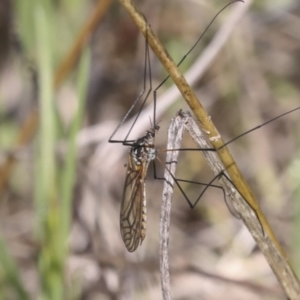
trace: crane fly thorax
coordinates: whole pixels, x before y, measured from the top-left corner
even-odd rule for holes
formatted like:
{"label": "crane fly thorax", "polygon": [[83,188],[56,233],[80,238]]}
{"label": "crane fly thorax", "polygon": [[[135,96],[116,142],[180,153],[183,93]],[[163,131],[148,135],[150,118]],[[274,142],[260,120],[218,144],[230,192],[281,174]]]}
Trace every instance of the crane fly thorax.
{"label": "crane fly thorax", "polygon": [[131,148],[130,153],[136,165],[140,165],[144,162],[150,163],[149,162],[155,159],[157,151],[154,147],[154,141],[155,133],[159,128],[160,127],[156,125],[155,127],[150,130],[146,131],[146,135],[136,140],[134,144]]}

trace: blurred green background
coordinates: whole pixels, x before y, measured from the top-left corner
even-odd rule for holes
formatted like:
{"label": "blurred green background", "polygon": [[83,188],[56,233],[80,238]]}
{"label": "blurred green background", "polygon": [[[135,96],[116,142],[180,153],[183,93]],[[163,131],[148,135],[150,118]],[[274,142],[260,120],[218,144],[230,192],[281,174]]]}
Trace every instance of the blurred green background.
{"label": "blurred green background", "polygon": [[[153,168],[149,169],[146,187],[148,211],[147,237],[135,253],[129,254],[122,242],[119,231],[119,211],[126,170],[128,147],[107,143],[108,139],[143,88],[145,46],[144,39],[121,5],[116,1],[110,4],[90,36],[74,67],[62,84],[53,83],[57,71],[68,54],[78,35],[100,1],[56,0],[2,0],[0,6],[0,167],[10,158],[15,158],[14,168],[5,187],[0,190],[0,299],[161,299],[159,269],[159,228],[162,181],[153,180]],[[226,40],[225,45],[202,75],[200,69],[195,68],[196,76],[193,85],[195,92],[208,111],[225,141],[229,140],[249,129],[300,105],[300,30],[300,1],[278,1],[254,1]],[[273,273],[242,223],[232,216],[225,204],[222,192],[209,188],[195,209],[191,210],[179,191],[175,191],[172,210],[170,249],[171,284],[173,299],[272,299],[284,299],[283,293]],[[300,274],[299,250],[300,246],[299,133],[299,112],[296,111],[234,142],[229,147],[242,172],[258,199],[279,240],[288,253],[295,271]],[[197,39],[214,16],[228,2],[218,0],[210,1],[143,0],[135,2],[175,60],[179,61]],[[158,103],[171,102],[159,111],[157,119],[161,128],[156,139],[157,149],[164,149],[169,121],[180,108],[188,109],[182,98],[163,95],[173,85],[170,80],[158,90]],[[236,3],[223,12],[213,24],[200,43],[180,67],[183,72],[190,70],[209,46],[216,33],[230,22],[241,3]],[[180,153],[178,177],[200,182],[209,182],[213,176],[199,153]],[[26,119],[37,110],[41,119],[35,136],[23,146],[15,146]],[[151,54],[152,85],[154,89],[164,79],[166,73],[156,58]],[[149,128],[153,113],[150,107],[130,137],[136,138]],[[200,194],[199,186],[190,185],[183,187],[192,200]],[[195,147],[188,136],[184,141],[183,147]],[[115,137],[122,140],[125,136],[122,126]],[[164,168],[158,165],[158,171],[161,175]],[[153,103],[152,93],[147,103]],[[137,106],[129,118],[138,111]]]}

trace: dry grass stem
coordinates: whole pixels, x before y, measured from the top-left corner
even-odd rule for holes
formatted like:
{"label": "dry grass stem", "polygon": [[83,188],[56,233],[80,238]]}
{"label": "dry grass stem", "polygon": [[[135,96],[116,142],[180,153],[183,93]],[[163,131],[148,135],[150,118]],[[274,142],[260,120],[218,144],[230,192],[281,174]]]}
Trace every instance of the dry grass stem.
{"label": "dry grass stem", "polygon": [[[169,231],[170,223],[171,205],[171,201],[173,193],[173,187],[178,155],[180,151],[168,151],[166,157],[166,166],[164,176],[165,180],[162,198],[161,212],[160,229],[160,265],[163,299],[167,300],[171,299],[170,292],[169,258],[168,245],[169,247]],[[167,149],[178,149],[180,148],[184,130],[184,119],[177,117],[172,119],[168,132],[168,140]]]}

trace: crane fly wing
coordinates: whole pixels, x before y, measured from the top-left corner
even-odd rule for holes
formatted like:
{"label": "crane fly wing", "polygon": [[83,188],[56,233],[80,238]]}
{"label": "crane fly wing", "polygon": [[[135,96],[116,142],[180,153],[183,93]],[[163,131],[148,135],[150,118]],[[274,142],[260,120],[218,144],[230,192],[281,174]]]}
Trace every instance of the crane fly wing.
{"label": "crane fly wing", "polygon": [[137,164],[134,159],[132,155],[129,155],[126,178],[125,183],[123,197],[121,205],[120,218],[120,225],[121,235],[125,245],[128,251],[131,252],[135,251],[138,246],[142,242],[145,237],[146,233],[146,206],[145,183],[145,178],[147,170],[148,163],[145,161],[141,161],[141,164]]}
{"label": "crane fly wing", "polygon": [[145,180],[149,163],[155,159],[156,155],[156,150],[154,147],[154,141],[155,133],[159,130],[159,126],[155,125],[154,127],[146,131],[146,135],[136,140],[130,149],[126,176],[123,197],[121,204],[120,219],[120,229],[122,238],[126,247],[129,252],[135,251],[139,244],[141,244],[145,237],[146,233],[146,203]]}

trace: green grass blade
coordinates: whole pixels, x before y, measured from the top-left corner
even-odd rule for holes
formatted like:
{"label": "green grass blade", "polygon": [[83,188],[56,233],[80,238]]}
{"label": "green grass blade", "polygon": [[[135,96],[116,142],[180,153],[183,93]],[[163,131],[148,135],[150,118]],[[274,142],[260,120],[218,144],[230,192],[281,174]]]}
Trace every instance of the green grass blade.
{"label": "green grass blade", "polygon": [[61,247],[59,240],[59,210],[60,202],[56,180],[57,174],[55,150],[56,142],[56,128],[57,128],[54,105],[53,78],[52,70],[53,66],[53,45],[51,41],[52,26],[54,22],[51,13],[49,15],[45,5],[37,5],[35,11],[36,32],[36,36],[38,56],[39,92],[40,118],[40,128],[38,138],[38,160],[36,174],[36,204],[38,217],[37,224],[39,232],[39,236],[42,246],[41,252],[39,258],[39,268],[42,285],[42,295],[43,299],[49,299],[57,300],[64,299],[64,282],[63,278],[64,262],[62,258]]}
{"label": "green grass blade", "polygon": [[88,51],[85,51],[80,62],[78,79],[77,86],[78,103],[77,112],[72,123],[69,133],[68,142],[68,149],[66,155],[66,160],[64,168],[61,179],[61,198],[62,202],[61,213],[61,222],[62,242],[67,240],[69,232],[71,213],[71,204],[72,194],[74,187],[76,168],[76,159],[77,153],[76,140],[77,134],[81,126],[84,114],[85,108],[85,104],[87,85],[88,72],[90,57]]}

